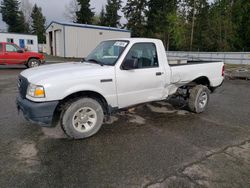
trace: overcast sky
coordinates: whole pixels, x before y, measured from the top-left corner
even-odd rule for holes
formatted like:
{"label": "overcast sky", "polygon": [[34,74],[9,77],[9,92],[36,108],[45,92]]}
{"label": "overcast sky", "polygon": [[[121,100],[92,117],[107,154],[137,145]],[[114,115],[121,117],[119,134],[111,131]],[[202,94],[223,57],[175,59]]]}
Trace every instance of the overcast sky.
{"label": "overcast sky", "polygon": [[[66,5],[70,3],[71,0],[28,0],[32,3],[36,3],[38,6],[42,7],[43,13],[45,16],[47,20],[47,24],[48,24],[52,21],[68,21],[64,14],[65,8]],[[101,8],[106,4],[106,0],[91,0],[91,7],[95,9],[93,10],[96,12],[100,12]],[[3,21],[2,23],[1,13],[0,16],[0,30],[6,27],[4,23]],[[124,18],[123,21],[124,23]]]}

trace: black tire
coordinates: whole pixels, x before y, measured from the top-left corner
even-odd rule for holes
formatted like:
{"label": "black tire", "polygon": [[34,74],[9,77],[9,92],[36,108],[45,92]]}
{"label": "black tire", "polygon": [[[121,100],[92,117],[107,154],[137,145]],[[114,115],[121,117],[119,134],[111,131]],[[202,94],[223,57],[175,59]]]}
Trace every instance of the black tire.
{"label": "black tire", "polygon": [[[67,136],[74,139],[81,139],[90,137],[98,132],[101,127],[103,123],[104,115],[103,109],[101,105],[97,100],[90,98],[81,98],[73,101],[67,105],[66,106],[62,116],[61,126]],[[91,122],[90,119],[95,119],[95,123]],[[92,113],[92,117],[91,118],[89,114],[87,113]],[[81,118],[85,118],[86,119],[81,119]],[[82,115],[85,114],[84,116]]]}
{"label": "black tire", "polygon": [[32,58],[30,59],[29,60],[26,65],[28,68],[31,68],[40,66],[41,63],[39,59]]}
{"label": "black tire", "polygon": [[206,86],[202,85],[198,85],[189,90],[189,93],[188,106],[190,110],[191,111],[195,113],[201,113],[205,111],[207,107],[209,100],[209,96],[210,92],[208,88]]}

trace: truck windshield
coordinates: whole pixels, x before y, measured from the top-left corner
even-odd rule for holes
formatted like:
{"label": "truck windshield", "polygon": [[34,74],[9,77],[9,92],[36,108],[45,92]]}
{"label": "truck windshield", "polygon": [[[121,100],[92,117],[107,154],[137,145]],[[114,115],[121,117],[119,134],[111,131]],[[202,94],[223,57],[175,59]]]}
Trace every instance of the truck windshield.
{"label": "truck windshield", "polygon": [[115,40],[113,41],[106,41],[102,42],[91,52],[87,58],[85,58],[85,61],[90,62],[97,63],[103,65],[109,65],[113,66],[119,58],[120,56],[127,46],[129,42],[127,41]]}

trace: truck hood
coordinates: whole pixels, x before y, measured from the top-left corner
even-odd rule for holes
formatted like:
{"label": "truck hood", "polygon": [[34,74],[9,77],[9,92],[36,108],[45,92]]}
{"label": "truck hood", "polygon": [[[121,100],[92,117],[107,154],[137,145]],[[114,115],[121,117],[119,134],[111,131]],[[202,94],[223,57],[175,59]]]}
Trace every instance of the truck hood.
{"label": "truck hood", "polygon": [[25,55],[34,56],[39,56],[43,54],[31,51],[24,51]]}
{"label": "truck hood", "polygon": [[80,79],[88,77],[94,77],[99,76],[110,75],[110,76],[114,74],[114,67],[112,66],[101,66],[98,64],[82,62],[70,62],[66,63],[62,63],[58,64],[46,65],[34,68],[28,69],[20,73],[23,77],[27,78],[30,83],[41,85],[46,84],[47,81],[52,79],[53,80],[60,80],[63,82],[64,79],[76,79],[80,78]]}

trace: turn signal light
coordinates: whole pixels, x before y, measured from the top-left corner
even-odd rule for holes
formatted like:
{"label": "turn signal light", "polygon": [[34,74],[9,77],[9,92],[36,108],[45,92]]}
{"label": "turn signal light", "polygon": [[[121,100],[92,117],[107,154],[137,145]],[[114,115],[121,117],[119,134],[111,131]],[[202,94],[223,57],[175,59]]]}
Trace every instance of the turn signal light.
{"label": "turn signal light", "polygon": [[44,96],[44,90],[37,88],[35,91],[34,95],[38,97],[43,96]]}

